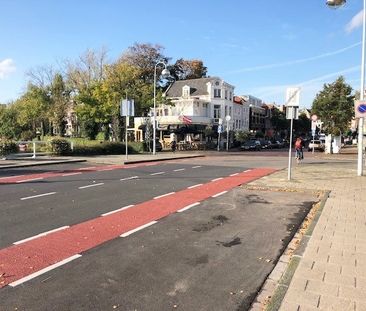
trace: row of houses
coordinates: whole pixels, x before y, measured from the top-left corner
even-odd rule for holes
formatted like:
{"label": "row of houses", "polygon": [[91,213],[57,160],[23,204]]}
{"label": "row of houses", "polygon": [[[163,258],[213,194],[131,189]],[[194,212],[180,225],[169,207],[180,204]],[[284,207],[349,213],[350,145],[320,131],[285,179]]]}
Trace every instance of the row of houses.
{"label": "row of houses", "polygon": [[[203,133],[206,128],[210,128],[214,131],[219,131],[226,132],[228,126],[231,131],[239,131],[262,132],[264,135],[273,136],[269,124],[271,110],[262,100],[250,95],[244,95],[240,96],[234,95],[234,91],[235,87],[218,77],[211,77],[197,79],[176,81],[169,86],[164,95],[172,104],[157,104],[156,109],[156,116],[158,133],[157,137],[164,142],[175,139],[172,133],[177,135],[179,140],[202,140]],[[142,141],[146,139],[146,126],[151,122],[150,118],[138,117],[134,119],[134,136],[137,141]]]}

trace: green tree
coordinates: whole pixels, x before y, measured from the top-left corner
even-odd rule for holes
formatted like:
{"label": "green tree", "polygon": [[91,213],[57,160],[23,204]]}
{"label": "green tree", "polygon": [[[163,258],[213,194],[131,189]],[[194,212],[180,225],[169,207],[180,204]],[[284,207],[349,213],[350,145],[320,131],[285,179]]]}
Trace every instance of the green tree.
{"label": "green tree", "polygon": [[299,116],[298,120],[294,120],[294,129],[295,131],[298,135],[307,134],[311,131],[311,122],[309,118],[307,117],[305,113],[301,113]]}
{"label": "green tree", "polygon": [[70,103],[70,90],[67,88],[63,78],[60,73],[56,73],[53,79],[52,83],[49,87],[50,103],[49,118],[55,130],[54,132],[62,137],[64,135],[65,127],[65,121]]}
{"label": "green tree", "polygon": [[286,117],[285,113],[276,108],[273,108],[271,112],[271,119],[270,119],[273,129],[278,133],[289,128],[289,123]]}
{"label": "green tree", "polygon": [[8,104],[10,105],[0,105],[0,139],[19,139],[20,137],[21,131],[21,127],[18,123],[18,113],[15,106],[12,104]]}
{"label": "green tree", "polygon": [[236,132],[235,133],[235,140],[241,143],[242,143],[249,139],[250,135],[250,132],[248,131],[238,131]]}
{"label": "green tree", "polygon": [[338,135],[347,131],[350,123],[354,115],[354,97],[352,94],[352,88],[350,85],[346,84],[344,79],[341,75],[335,82],[328,84],[324,84],[323,88],[324,89],[317,94],[312,106],[312,111],[319,116],[323,123],[323,128],[330,134]]}

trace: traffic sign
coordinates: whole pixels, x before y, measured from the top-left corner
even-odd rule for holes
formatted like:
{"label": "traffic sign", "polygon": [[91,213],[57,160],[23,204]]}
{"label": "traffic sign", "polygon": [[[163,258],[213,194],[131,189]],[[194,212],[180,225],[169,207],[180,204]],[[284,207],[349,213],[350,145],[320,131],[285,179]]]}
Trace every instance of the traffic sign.
{"label": "traffic sign", "polygon": [[366,117],[366,102],[365,100],[361,101],[362,100],[356,100],[355,103],[355,117],[357,118],[361,118]]}
{"label": "traffic sign", "polygon": [[311,116],[311,120],[315,122],[316,120],[317,122],[318,118],[316,114],[315,114]]}
{"label": "traffic sign", "polygon": [[218,133],[222,133],[223,129],[222,125],[219,125],[217,131]]}

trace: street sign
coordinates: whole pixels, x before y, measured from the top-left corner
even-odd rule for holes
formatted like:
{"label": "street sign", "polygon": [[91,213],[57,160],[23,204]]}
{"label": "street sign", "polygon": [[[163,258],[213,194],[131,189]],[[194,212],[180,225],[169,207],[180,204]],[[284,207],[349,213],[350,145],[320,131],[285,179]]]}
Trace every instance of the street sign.
{"label": "street sign", "polygon": [[316,114],[315,114],[311,116],[311,120],[315,122],[316,120],[317,122],[318,118]]}
{"label": "street sign", "polygon": [[221,124],[220,124],[217,129],[218,134],[219,133],[222,133],[223,132],[223,128]]}
{"label": "street sign", "polygon": [[298,107],[294,106],[288,106],[290,107],[286,107],[286,119],[298,119]]}
{"label": "street sign", "polygon": [[298,87],[291,87],[286,89],[286,101],[285,106],[290,107],[297,107],[299,106],[300,92],[300,88]]}
{"label": "street sign", "polygon": [[120,115],[123,116],[134,116],[134,99],[130,100],[125,99],[121,101],[120,108]]}
{"label": "street sign", "polygon": [[312,121],[311,124],[311,130],[315,132],[317,126],[317,122],[316,121]]}
{"label": "street sign", "polygon": [[366,117],[366,102],[365,100],[361,101],[362,100],[356,100],[355,103],[355,118],[361,118]]}
{"label": "street sign", "polygon": [[225,119],[228,123],[231,119],[231,116],[230,115],[227,115],[226,114]]}

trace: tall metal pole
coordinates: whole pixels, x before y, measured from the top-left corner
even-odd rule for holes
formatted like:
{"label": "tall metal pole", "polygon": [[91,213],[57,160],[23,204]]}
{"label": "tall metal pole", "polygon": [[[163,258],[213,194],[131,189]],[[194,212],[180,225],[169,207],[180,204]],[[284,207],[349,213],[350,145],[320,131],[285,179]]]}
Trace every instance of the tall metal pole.
{"label": "tall metal pole", "polygon": [[[291,180],[291,173],[292,155],[292,149],[293,131],[293,115],[294,117],[293,113],[291,119],[290,132],[290,136],[289,151],[288,168],[288,180]],[[292,111],[295,108],[291,107]]]}
{"label": "tall metal pole", "polygon": [[127,90],[126,92],[126,98],[127,108],[125,127],[125,145],[126,161],[128,158],[128,136],[127,131],[129,116],[128,116],[130,112],[129,109],[128,99],[127,94]]}
{"label": "tall metal pole", "polygon": [[[364,100],[365,84],[365,43],[366,45],[365,35],[366,5],[366,0],[364,0],[363,3],[363,24],[362,45],[361,68],[361,79],[360,96],[360,100]],[[364,118],[359,118],[358,125],[358,158],[357,175],[362,177],[363,173],[363,136]]]}
{"label": "tall metal pole", "polygon": [[158,63],[156,63],[154,69],[154,86],[153,111],[153,155],[156,155],[156,75],[157,67]]}
{"label": "tall metal pole", "polygon": [[226,150],[228,153],[229,149],[229,137],[230,139],[229,135],[230,131],[229,126],[229,121],[227,121],[227,135]]}

